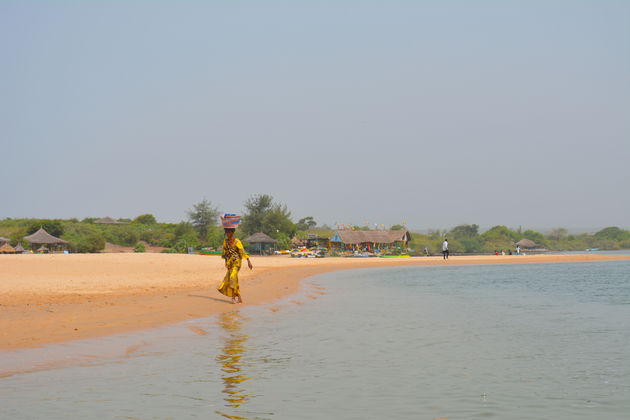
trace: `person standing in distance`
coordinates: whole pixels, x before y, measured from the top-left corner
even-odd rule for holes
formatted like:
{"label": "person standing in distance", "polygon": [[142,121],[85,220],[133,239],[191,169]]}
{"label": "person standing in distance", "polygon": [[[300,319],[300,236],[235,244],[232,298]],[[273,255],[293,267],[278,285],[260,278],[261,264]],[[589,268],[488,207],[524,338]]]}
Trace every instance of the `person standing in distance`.
{"label": "person standing in distance", "polygon": [[448,244],[448,242],[446,238],[445,239],[442,245],[443,259],[447,260],[449,255]]}

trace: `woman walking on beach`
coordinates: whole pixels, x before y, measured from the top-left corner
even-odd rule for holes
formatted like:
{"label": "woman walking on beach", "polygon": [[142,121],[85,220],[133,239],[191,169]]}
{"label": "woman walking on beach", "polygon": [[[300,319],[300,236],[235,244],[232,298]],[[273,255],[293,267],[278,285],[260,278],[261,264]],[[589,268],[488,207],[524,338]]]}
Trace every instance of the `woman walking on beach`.
{"label": "woman walking on beach", "polygon": [[227,272],[225,277],[218,290],[222,294],[231,298],[233,303],[242,303],[239,284],[238,273],[241,267],[243,258],[247,260],[249,269],[253,269],[253,266],[240,240],[234,237],[234,233],[240,221],[240,217],[233,214],[226,214],[220,217],[224,228],[226,237],[223,243],[222,257],[225,261]]}

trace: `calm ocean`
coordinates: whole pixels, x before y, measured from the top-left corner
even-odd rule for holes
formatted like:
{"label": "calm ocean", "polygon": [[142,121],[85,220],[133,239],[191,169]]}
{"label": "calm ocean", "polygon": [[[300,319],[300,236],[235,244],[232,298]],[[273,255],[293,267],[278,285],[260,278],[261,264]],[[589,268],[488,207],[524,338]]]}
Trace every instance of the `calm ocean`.
{"label": "calm ocean", "polygon": [[[630,261],[617,262],[389,268],[336,272],[307,279],[301,293],[266,306],[242,309],[157,330],[50,346],[42,349],[0,353],[0,419],[222,419],[526,419],[630,419]],[[9,369],[16,366],[29,371],[6,376]],[[55,368],[46,368],[46,363],[66,362]]]}

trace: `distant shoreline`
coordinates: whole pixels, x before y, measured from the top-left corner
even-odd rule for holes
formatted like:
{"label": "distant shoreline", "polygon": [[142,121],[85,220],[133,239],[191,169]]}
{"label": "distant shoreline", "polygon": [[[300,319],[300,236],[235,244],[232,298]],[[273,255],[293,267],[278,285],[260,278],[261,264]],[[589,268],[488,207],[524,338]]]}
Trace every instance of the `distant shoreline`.
{"label": "distant shoreline", "polygon": [[451,265],[547,263],[630,260],[630,255],[616,254],[560,254],[453,256],[446,262],[440,256],[400,258],[291,258],[287,256],[260,257],[252,256],[254,271],[242,268],[240,276],[244,305],[233,305],[215,290],[224,275],[223,260],[216,256],[172,254],[147,254],[107,253],[96,254],[2,255],[0,259],[3,280],[0,284],[0,350],[40,347],[47,344],[102,336],[157,327],[189,319],[204,317],[246,306],[268,303],[296,293],[299,289],[301,280],[314,275],[337,270],[405,266],[440,266]]}

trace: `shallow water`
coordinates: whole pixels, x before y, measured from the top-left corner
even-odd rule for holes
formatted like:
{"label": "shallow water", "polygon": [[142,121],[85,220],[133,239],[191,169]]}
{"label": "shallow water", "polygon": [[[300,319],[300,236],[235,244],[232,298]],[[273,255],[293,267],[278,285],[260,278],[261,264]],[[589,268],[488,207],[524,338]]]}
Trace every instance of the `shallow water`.
{"label": "shallow water", "polygon": [[[308,279],[300,294],[267,306],[242,309],[157,330],[46,347],[42,349],[0,354],[0,372],[10,365],[32,371],[0,378],[0,418],[24,419],[91,418],[132,419],[238,418],[247,419],[361,419],[365,418],[462,419],[486,418],[519,419],[626,419],[630,410],[630,262],[386,268],[333,273]],[[45,364],[65,360],[67,365],[49,370]]]}

